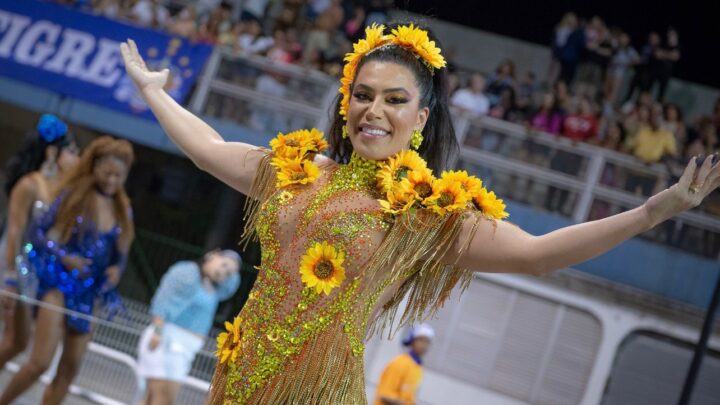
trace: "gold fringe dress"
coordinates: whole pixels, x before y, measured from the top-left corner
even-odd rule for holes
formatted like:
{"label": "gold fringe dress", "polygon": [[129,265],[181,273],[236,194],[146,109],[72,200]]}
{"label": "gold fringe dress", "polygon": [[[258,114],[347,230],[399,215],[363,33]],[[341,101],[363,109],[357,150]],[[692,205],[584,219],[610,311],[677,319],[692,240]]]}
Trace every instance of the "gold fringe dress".
{"label": "gold fringe dress", "polygon": [[[472,224],[464,234],[458,252],[465,248],[482,216],[470,210],[442,215],[420,211],[390,220],[379,207],[374,167],[361,167],[373,162],[355,160],[347,164],[330,163],[321,168],[320,177],[310,185],[294,185],[279,189],[275,187],[275,170],[270,164],[271,152],[263,150],[266,154],[260,164],[251,192],[257,198],[249,209],[246,231],[254,229],[261,245],[261,262],[257,279],[247,302],[235,320],[235,356],[219,363],[212,381],[210,404],[299,404],[367,404],[364,379],[363,344],[366,337],[392,323],[400,301],[407,294],[408,302],[400,320],[400,325],[414,322],[436,311],[458,283],[466,288],[473,272],[439,261],[457,238],[464,222]],[[326,242],[345,254],[345,280],[328,294],[320,293],[303,285],[299,270],[302,258],[315,242]]]}

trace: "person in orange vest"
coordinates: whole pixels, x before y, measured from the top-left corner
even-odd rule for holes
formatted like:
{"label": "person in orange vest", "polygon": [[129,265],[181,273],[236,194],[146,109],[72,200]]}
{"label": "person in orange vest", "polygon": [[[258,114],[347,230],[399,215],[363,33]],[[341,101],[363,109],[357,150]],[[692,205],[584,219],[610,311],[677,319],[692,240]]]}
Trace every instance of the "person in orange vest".
{"label": "person in orange vest", "polygon": [[422,360],[428,351],[435,334],[433,328],[426,324],[420,324],[412,329],[408,336],[403,341],[403,345],[409,348],[407,352],[399,355],[389,362],[383,371],[377,388],[374,405],[412,405],[416,403],[416,394],[422,379]]}

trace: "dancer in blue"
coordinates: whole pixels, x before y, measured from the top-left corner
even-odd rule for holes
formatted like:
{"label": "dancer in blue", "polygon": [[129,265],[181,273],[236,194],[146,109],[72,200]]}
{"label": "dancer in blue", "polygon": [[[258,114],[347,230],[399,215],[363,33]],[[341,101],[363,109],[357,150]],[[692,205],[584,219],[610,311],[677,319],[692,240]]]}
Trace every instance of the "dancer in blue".
{"label": "dancer in blue", "polygon": [[[28,264],[26,252],[22,248],[27,241],[29,225],[33,219],[42,213],[52,201],[54,189],[59,185],[61,178],[73,169],[79,161],[79,149],[66,124],[56,116],[44,113],[40,118],[33,133],[28,137],[19,152],[10,158],[7,165],[5,189],[8,199],[7,219],[4,233],[0,239],[0,272],[3,276],[3,287],[7,292],[32,296],[35,277]],[[0,369],[4,368],[6,363],[25,350],[29,340],[31,325],[30,307],[16,301],[14,297],[2,296],[3,336],[0,345]]]}
{"label": "dancer in blue", "polygon": [[129,142],[102,136],[91,143],[82,155],[80,163],[62,183],[56,198],[45,215],[32,226],[30,238],[32,246],[28,256],[35,269],[38,280],[38,299],[45,304],[37,309],[35,340],[30,358],[6,387],[0,399],[0,404],[9,404],[31,386],[49,366],[59,343],[63,342],[63,351],[55,378],[45,391],[42,404],[61,404],[80,366],[90,338],[90,322],[84,317],[71,314],[67,315],[50,306],[60,307],[84,315],[92,315],[97,301],[108,305],[119,304],[119,299],[116,290],[134,233],[129,200],[124,189],[124,183],[133,160],[133,150]]}

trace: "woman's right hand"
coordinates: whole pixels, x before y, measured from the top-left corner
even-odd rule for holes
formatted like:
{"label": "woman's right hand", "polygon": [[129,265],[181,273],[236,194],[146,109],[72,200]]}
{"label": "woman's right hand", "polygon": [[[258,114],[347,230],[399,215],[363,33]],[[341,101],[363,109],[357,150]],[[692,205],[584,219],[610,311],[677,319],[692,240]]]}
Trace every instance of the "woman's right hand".
{"label": "woman's right hand", "polygon": [[153,351],[160,345],[161,341],[161,337],[157,332],[153,332],[148,344],[150,351]]}
{"label": "woman's right hand", "polygon": [[154,88],[163,89],[167,83],[169,74],[169,69],[164,69],[158,72],[150,71],[147,67],[142,57],[139,52],[136,43],[131,39],[129,39],[120,45],[122,55],[128,75],[133,81],[137,88],[141,92],[149,88]]}
{"label": "woman's right hand", "polygon": [[[0,298],[0,304],[4,310],[10,313],[14,313],[15,307],[17,304],[15,298],[7,295],[2,295]],[[18,288],[6,285],[5,284],[2,288],[7,292],[18,294],[19,292]]]}
{"label": "woman's right hand", "polygon": [[63,266],[68,269],[82,269],[92,264],[92,260],[86,258],[81,256],[75,255],[64,255],[61,259]]}

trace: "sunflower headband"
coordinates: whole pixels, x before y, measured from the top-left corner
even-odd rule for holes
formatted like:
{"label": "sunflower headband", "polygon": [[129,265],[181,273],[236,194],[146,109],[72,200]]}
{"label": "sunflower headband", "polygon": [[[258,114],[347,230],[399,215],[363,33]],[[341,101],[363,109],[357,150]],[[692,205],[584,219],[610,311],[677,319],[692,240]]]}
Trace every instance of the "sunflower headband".
{"label": "sunflower headband", "polygon": [[414,54],[432,71],[446,66],[446,62],[435,43],[429,39],[427,31],[416,27],[412,24],[400,26],[392,30],[391,34],[384,35],[385,26],[373,24],[365,29],[365,38],[353,44],[353,52],[347,53],[344,59],[345,63],[339,92],[343,95],[340,108],[340,113],[346,120],[350,98],[350,89],[356,74],[358,66],[363,57],[379,48],[386,46],[401,46]]}

